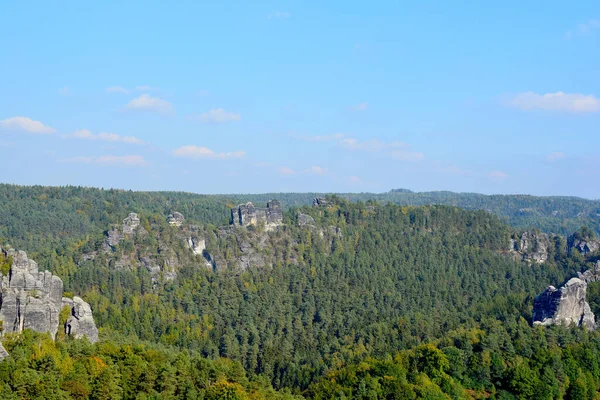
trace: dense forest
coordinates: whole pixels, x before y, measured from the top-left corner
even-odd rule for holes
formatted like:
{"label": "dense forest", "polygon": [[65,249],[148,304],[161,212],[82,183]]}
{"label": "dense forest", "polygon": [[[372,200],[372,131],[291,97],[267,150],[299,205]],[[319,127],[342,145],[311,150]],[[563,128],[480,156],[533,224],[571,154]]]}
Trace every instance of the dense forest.
{"label": "dense forest", "polygon": [[[12,356],[0,364],[1,398],[254,399],[265,398],[354,399],[467,399],[472,398],[595,399],[600,389],[600,334],[575,327],[531,327],[533,298],[550,284],[558,285],[597,262],[598,254],[580,254],[569,248],[566,236],[552,236],[544,263],[522,261],[508,245],[526,225],[547,232],[572,233],[585,224],[579,235],[595,236],[600,203],[583,199],[469,195],[440,192],[427,194],[396,191],[380,195],[364,194],[329,196],[326,207],[310,207],[314,194],[203,196],[184,193],[151,193],[69,187],[56,188],[1,185],[0,190],[0,234],[3,242],[28,251],[41,267],[62,276],[67,291],[85,298],[91,304],[102,341],[96,344],[60,337],[55,341],[42,334],[6,335],[2,342]],[[259,205],[274,197],[287,205],[282,226],[271,230],[260,224],[244,227],[228,227],[231,206],[250,199]],[[105,237],[132,211],[139,214],[142,229],[109,248]],[[214,265],[208,267],[204,255],[194,255],[184,241],[191,234],[203,237]],[[185,226],[170,226],[166,217],[175,210],[185,215]],[[161,266],[164,275],[154,276],[137,260],[151,260]],[[590,284],[589,301],[598,310],[600,287]],[[240,267],[249,250],[260,264]],[[310,217],[310,224],[298,224],[300,214]],[[166,269],[174,273],[166,280]]]}

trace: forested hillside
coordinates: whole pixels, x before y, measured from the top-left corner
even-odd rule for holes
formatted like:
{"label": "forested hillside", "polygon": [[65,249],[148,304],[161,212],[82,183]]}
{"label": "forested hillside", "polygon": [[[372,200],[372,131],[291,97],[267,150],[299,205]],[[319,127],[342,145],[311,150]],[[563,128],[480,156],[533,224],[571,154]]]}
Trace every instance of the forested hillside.
{"label": "forested hillside", "polygon": [[[202,195],[179,192],[137,192],[111,189],[107,190],[79,187],[23,186],[0,184],[0,239],[5,238],[18,247],[27,249],[32,254],[40,250],[50,248],[58,250],[64,249],[76,239],[80,239],[89,234],[97,234],[105,230],[108,224],[120,222],[129,212],[157,213],[164,216],[174,210],[181,212],[190,220],[219,225],[229,223],[229,208],[240,203],[250,201],[261,204],[273,198],[279,199],[286,208],[310,205],[318,193],[279,193],[223,195]],[[373,200],[382,203],[390,202],[401,205],[424,205],[443,204],[474,210],[485,210],[499,216],[510,225],[519,228],[537,228],[548,233],[556,233],[566,236],[585,225],[600,234],[600,201],[569,197],[540,197],[521,195],[489,195],[445,192],[433,192],[415,193],[405,190],[393,190],[387,193],[353,193],[339,194],[340,197],[351,201],[363,201]]]}
{"label": "forested hillside", "polygon": [[[600,388],[600,334],[572,327],[531,327],[533,298],[550,284],[559,285],[598,260],[597,251],[582,255],[568,246],[567,237],[551,237],[544,245],[544,263],[519,255],[510,243],[522,233],[490,212],[466,210],[448,205],[408,206],[357,198],[328,197],[326,205],[287,208],[281,226],[270,228],[261,223],[229,227],[230,207],[249,196],[203,196],[181,193],[145,193],[78,188],[2,187],[1,220],[3,240],[32,253],[39,265],[61,276],[67,292],[84,296],[93,309],[101,341],[93,346],[63,338],[54,343],[39,335],[24,335],[3,340],[12,358],[0,364],[1,393],[14,393],[14,398],[42,398],[52,390],[54,398],[284,398],[292,395],[318,399],[345,398],[384,399],[509,398],[595,398]],[[121,222],[131,211],[140,216],[134,231],[113,242],[111,236],[127,227]],[[182,224],[169,224],[167,216],[177,210],[186,217]],[[273,197],[292,203],[309,201],[294,194]],[[503,208],[524,205],[516,197]],[[566,199],[548,202],[550,209]],[[575,200],[591,209],[591,201]],[[413,195],[396,191],[388,196]],[[584,230],[586,239],[595,232]],[[538,252],[539,243],[530,244]]]}

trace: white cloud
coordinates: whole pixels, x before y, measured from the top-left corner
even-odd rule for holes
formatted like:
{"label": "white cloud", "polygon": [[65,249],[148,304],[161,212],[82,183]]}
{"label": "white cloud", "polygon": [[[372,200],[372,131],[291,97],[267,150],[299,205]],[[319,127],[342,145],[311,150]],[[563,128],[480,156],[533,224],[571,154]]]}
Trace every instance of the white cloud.
{"label": "white cloud", "polygon": [[126,106],[127,109],[156,112],[163,114],[170,114],[173,110],[172,104],[165,100],[161,99],[157,97],[152,97],[147,94],[142,94],[142,95],[130,101]]}
{"label": "white cloud", "polygon": [[419,161],[425,158],[424,154],[420,152],[416,152],[407,150],[395,150],[391,152],[391,157],[398,160],[412,162]]}
{"label": "white cloud", "polygon": [[58,93],[63,96],[68,96],[70,93],[70,88],[67,86],[64,87],[58,90]]}
{"label": "white cloud", "polygon": [[345,136],[344,135],[343,133],[337,133],[328,135],[306,136],[300,136],[292,135],[294,138],[307,141],[316,142],[323,142],[336,141],[341,139]]}
{"label": "white cloud", "polygon": [[519,94],[510,100],[510,104],[517,108],[527,111],[538,109],[552,111],[561,111],[581,113],[590,112],[600,112],[600,99],[592,95],[574,94],[565,93],[560,91],[555,93],[539,94],[528,92]]}
{"label": "white cloud", "polygon": [[546,160],[551,161],[557,161],[563,159],[567,158],[566,157],[565,153],[561,152],[554,152],[552,153],[551,153],[546,156]]}
{"label": "white cloud", "polygon": [[341,147],[351,150],[372,151],[377,151],[394,148],[406,148],[410,146],[406,143],[400,142],[393,142],[387,143],[376,139],[372,139],[364,141],[359,140],[354,138],[341,138],[338,143]]}
{"label": "white cloud", "polygon": [[291,17],[291,15],[289,12],[279,11],[273,11],[268,15],[268,19],[287,19]]}
{"label": "white cloud", "polygon": [[57,131],[53,128],[42,123],[42,122],[33,120],[29,118],[20,116],[16,116],[14,117],[8,118],[0,121],[0,127],[4,130],[13,131],[17,131],[29,133],[40,134],[51,134]]}
{"label": "white cloud", "polygon": [[139,155],[135,155],[117,156],[107,155],[109,156],[89,157],[85,157],[81,156],[65,160],[67,162],[90,164],[94,164],[108,166],[116,166],[120,165],[125,166],[145,166],[147,163],[143,156]]}
{"label": "white cloud", "polygon": [[106,92],[109,93],[118,93],[129,94],[130,92],[131,91],[127,89],[119,86],[113,86],[105,89]]}
{"label": "white cloud", "polygon": [[359,177],[355,176],[349,176],[348,179],[349,182],[355,184],[362,183],[362,181]]}
{"label": "white cloud", "polygon": [[223,109],[219,108],[220,109],[212,109],[199,115],[199,120],[204,123],[223,123],[231,121],[238,121],[241,119],[241,115],[233,112],[228,112]]}
{"label": "white cloud", "polygon": [[153,91],[160,90],[160,88],[156,87],[154,87],[146,85],[139,85],[141,86],[136,86],[136,90],[141,91]]}
{"label": "white cloud", "polygon": [[488,177],[494,180],[505,180],[507,177],[508,179],[508,174],[507,174],[504,172],[496,170],[492,171],[488,174]]}
{"label": "white cloud", "polygon": [[283,175],[292,175],[296,173],[297,172],[288,167],[283,167],[279,168],[279,173]]}
{"label": "white cloud", "polygon": [[358,104],[351,107],[351,110],[361,112],[361,111],[365,111],[367,110],[369,106],[368,103],[364,102],[362,102]]}
{"label": "white cloud", "polygon": [[172,154],[177,157],[189,158],[202,159],[216,159],[237,158],[241,158],[245,156],[245,151],[240,151],[221,153],[217,153],[210,149],[205,147],[200,147],[192,145],[187,145],[174,150]]}
{"label": "white cloud", "polygon": [[570,30],[566,33],[565,37],[568,39],[572,38],[574,35],[578,35],[583,36],[589,34],[597,29],[600,29],[600,20],[593,19],[583,23],[579,24],[576,29]]}
{"label": "white cloud", "polygon": [[104,141],[111,142],[119,142],[131,144],[143,144],[144,142],[140,139],[133,136],[122,136],[117,134],[111,133],[107,133],[103,132],[96,134],[94,134],[90,131],[86,129],[82,129],[73,133],[72,137],[81,139],[94,140]]}
{"label": "white cloud", "polygon": [[317,175],[324,175],[327,173],[327,169],[317,166],[313,166],[303,171],[306,173]]}

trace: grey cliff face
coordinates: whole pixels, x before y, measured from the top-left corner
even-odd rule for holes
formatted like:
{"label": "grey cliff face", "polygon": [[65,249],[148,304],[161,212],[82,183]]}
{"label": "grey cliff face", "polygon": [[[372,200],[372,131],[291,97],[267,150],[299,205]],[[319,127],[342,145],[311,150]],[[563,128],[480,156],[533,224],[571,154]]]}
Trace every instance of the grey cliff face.
{"label": "grey cliff face", "polygon": [[0,361],[1,361],[9,357],[9,354],[0,342]]}
{"label": "grey cliff face", "polygon": [[168,216],[168,223],[175,226],[180,227],[183,223],[185,219],[183,215],[184,214],[182,214],[178,212],[174,212]]}
{"label": "grey cliff face", "polygon": [[59,315],[61,307],[61,301],[63,289],[63,283],[61,279],[53,275],[49,271],[39,272],[37,264],[33,260],[29,260],[25,252],[11,249],[0,249],[6,257],[13,257],[13,263],[7,276],[1,276],[1,291],[2,299],[0,307],[0,318],[3,322],[4,332],[20,332],[28,328],[40,332],[49,332],[54,338],[58,330]]}
{"label": "grey cliff face", "polygon": [[[85,331],[90,333],[90,341],[98,341],[97,332],[89,305],[77,298],[88,307],[81,311],[81,307],[72,300],[63,298],[63,283],[61,279],[48,271],[40,272],[36,262],[29,259],[24,251],[18,251],[11,248],[0,248],[3,258],[11,257],[13,261],[8,274],[4,276],[0,275],[1,285],[0,318],[3,328],[1,334],[8,333],[20,333],[27,328],[39,332],[49,332],[54,339],[59,328],[59,320],[60,312],[65,305],[70,305],[73,315],[86,313],[88,324]],[[0,346],[0,359],[7,357],[6,351]],[[89,319],[94,328],[89,326]],[[96,335],[92,334],[95,329]]]}
{"label": "grey cliff face", "polygon": [[600,281],[600,261],[597,261],[594,267],[589,269],[582,273],[578,271],[578,278],[586,282],[587,283],[593,282]]}
{"label": "grey cliff face", "polygon": [[517,239],[512,239],[509,245],[509,249],[516,255],[521,257],[524,261],[539,263],[544,263],[548,258],[548,250],[550,246],[550,241],[547,235],[543,233],[538,233],[526,231]]}
{"label": "grey cliff face", "polygon": [[67,320],[65,324],[65,333],[70,336],[76,339],[87,337],[90,342],[94,343],[98,341],[98,330],[95,324],[90,305],[79,297],[76,296],[71,300],[67,298],[63,298],[63,303],[71,306],[71,315]]}
{"label": "grey cliff face", "polygon": [[306,214],[300,213],[298,215],[298,225],[301,226],[310,225],[314,225],[315,223],[314,218],[311,216]]}
{"label": "grey cliff face", "polygon": [[123,220],[121,231],[117,229],[112,229],[106,232],[106,236],[107,236],[103,245],[103,250],[106,252],[113,250],[115,250],[115,248],[125,236],[132,235],[139,226],[140,224],[140,219],[136,213],[130,213],[128,217]]}
{"label": "grey cliff face", "polygon": [[593,253],[597,252],[600,248],[600,241],[596,240],[588,239],[572,239],[569,244],[571,248],[573,248],[577,250],[585,256],[591,255]]}
{"label": "grey cliff face", "polygon": [[328,201],[325,198],[317,197],[313,199],[313,207],[324,207],[328,205]]}
{"label": "grey cliff face", "polygon": [[583,326],[590,330],[596,329],[595,317],[586,299],[586,295],[587,283],[579,278],[571,278],[568,282],[559,289],[551,285],[543,292],[535,298],[533,315],[534,325],[550,325],[554,324]]}
{"label": "grey cliff face", "polygon": [[250,202],[237,206],[231,210],[231,224],[235,226],[241,226],[256,225],[263,222],[268,230],[275,228],[283,223],[283,214],[280,202],[276,200],[272,200],[267,203],[267,208],[260,208],[256,207]]}

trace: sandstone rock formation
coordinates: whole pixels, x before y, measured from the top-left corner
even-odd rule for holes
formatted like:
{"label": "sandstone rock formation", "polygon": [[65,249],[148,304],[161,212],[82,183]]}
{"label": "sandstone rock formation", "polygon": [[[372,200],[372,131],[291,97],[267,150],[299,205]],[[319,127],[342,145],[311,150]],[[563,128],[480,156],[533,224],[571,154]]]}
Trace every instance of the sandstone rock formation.
{"label": "sandstone rock formation", "polygon": [[590,330],[596,329],[595,317],[586,299],[586,295],[587,283],[579,278],[571,278],[568,282],[559,289],[551,285],[543,292],[535,298],[533,314],[534,325],[545,325],[558,324],[583,326]]}
{"label": "sandstone rock formation", "polygon": [[587,283],[593,282],[600,281],[600,261],[597,261],[594,267],[587,270],[582,273],[578,271],[578,278],[586,282]]}
{"label": "sandstone rock formation", "polygon": [[140,220],[137,214],[135,213],[130,213],[128,217],[126,217],[123,221],[123,227],[122,227],[124,236],[125,235],[129,235],[133,234],[135,230],[140,224]]}
{"label": "sandstone rock formation", "polygon": [[0,361],[4,360],[5,358],[9,357],[9,354],[0,342]]}
{"label": "sandstone rock formation", "polygon": [[[8,275],[4,276],[0,273],[1,284],[0,319],[2,323],[2,333],[19,333],[26,329],[31,329],[38,332],[49,332],[54,339],[59,328],[59,318],[60,312],[64,305],[70,305],[73,315],[87,315],[85,331],[93,342],[98,340],[97,330],[95,326],[89,305],[79,298],[78,302],[63,297],[63,283],[61,279],[48,271],[40,272],[35,261],[29,259],[24,251],[18,251],[11,248],[0,248],[0,256],[5,259],[13,260]],[[0,350],[0,359],[5,351]]]}
{"label": "sandstone rock formation", "polygon": [[573,237],[569,238],[569,248],[573,248],[577,250],[585,256],[587,256],[598,251],[600,248],[600,241],[592,239],[588,239]]}
{"label": "sandstone rock formation", "polygon": [[140,224],[140,219],[136,213],[130,213],[123,221],[122,225],[121,230],[115,229],[110,230],[106,232],[106,238],[103,247],[103,251],[107,252],[111,250],[115,250],[115,248],[119,243],[126,236],[132,235],[139,226]]}
{"label": "sandstone rock formation", "polygon": [[550,246],[550,240],[546,234],[526,231],[517,239],[510,239],[509,249],[514,255],[521,258],[526,261],[530,262],[543,263],[548,259],[548,250]]}
{"label": "sandstone rock formation", "polygon": [[326,206],[328,205],[328,201],[325,198],[317,197],[313,199],[313,207],[321,207]]}
{"label": "sandstone rock formation", "polygon": [[182,214],[178,212],[174,212],[168,216],[168,223],[175,226],[180,227],[183,223],[185,219],[183,215],[184,214]]}
{"label": "sandstone rock formation", "polygon": [[298,225],[301,226],[310,225],[314,225],[315,223],[314,218],[311,216],[306,214],[300,213],[298,215]]}
{"label": "sandstone rock formation", "polygon": [[89,341],[93,343],[98,341],[98,330],[95,324],[90,305],[79,297],[75,296],[72,300],[68,298],[62,297],[62,304],[71,307],[71,315],[67,320],[65,324],[65,333],[70,336],[76,339],[87,337]]}
{"label": "sandstone rock formation", "polygon": [[241,226],[256,225],[263,222],[268,230],[273,228],[282,224],[283,220],[283,213],[281,207],[280,202],[276,200],[272,200],[267,203],[267,208],[260,208],[256,207],[250,202],[237,206],[231,210],[231,224],[235,226]]}
{"label": "sandstone rock formation", "polygon": [[20,332],[28,328],[40,332],[49,332],[54,339],[58,329],[63,289],[63,283],[61,279],[53,275],[49,271],[39,272],[37,264],[33,260],[29,260],[25,252],[10,248],[1,250],[5,258],[12,258],[12,265],[7,276],[2,276],[1,291],[0,318],[3,322],[3,332]]}
{"label": "sandstone rock formation", "polygon": [[194,255],[199,255],[203,257],[205,262],[205,265],[209,268],[213,269],[214,265],[212,259],[210,255],[206,250],[206,244],[205,239],[191,236],[185,238],[186,245],[188,246]]}

